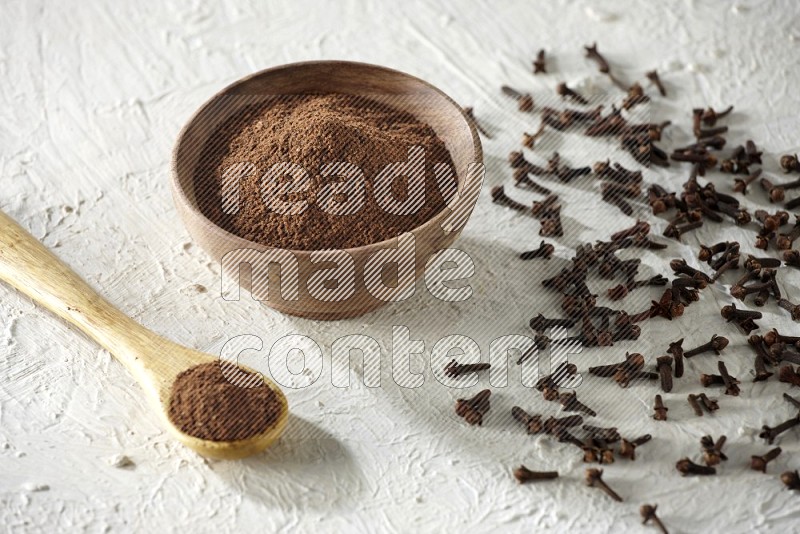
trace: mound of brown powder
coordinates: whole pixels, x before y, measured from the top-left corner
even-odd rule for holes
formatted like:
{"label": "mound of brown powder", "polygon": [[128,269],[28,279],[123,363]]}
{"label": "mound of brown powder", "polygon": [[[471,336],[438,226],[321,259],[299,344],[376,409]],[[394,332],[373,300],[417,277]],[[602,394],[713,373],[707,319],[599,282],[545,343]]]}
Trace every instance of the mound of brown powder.
{"label": "mound of brown powder", "polygon": [[168,414],[174,425],[186,434],[202,439],[216,441],[230,441],[246,439],[264,432],[276,422],[281,412],[282,404],[276,393],[270,388],[263,384],[257,387],[240,387],[227,380],[223,374],[219,362],[214,362],[195,366],[179,374],[174,381]]}
{"label": "mound of brown powder", "polygon": [[[365,97],[337,94],[284,96],[253,105],[220,127],[207,145],[196,172],[197,196],[201,210],[211,221],[234,234],[255,242],[281,248],[304,250],[356,247],[393,238],[420,225],[442,210],[455,193],[455,178],[440,189],[433,171],[434,163],[453,164],[443,143],[431,128],[411,115]],[[414,213],[398,215],[386,212],[379,204],[374,187],[374,177],[389,164],[408,161],[408,149],[413,146],[425,148],[424,205]],[[365,203],[356,214],[330,214],[317,205],[317,193],[327,182],[344,180],[336,176],[322,177],[320,166],[335,162],[344,162],[355,165],[363,172],[365,180]],[[291,163],[302,166],[309,175],[310,185],[307,190],[287,193],[281,200],[292,201],[305,200],[310,203],[304,212],[293,215],[277,213],[269,208],[262,195],[262,177],[274,164]],[[251,162],[256,169],[253,174],[240,180],[238,213],[224,213],[222,189],[224,172],[233,165]],[[391,185],[391,193],[400,203],[408,197],[407,177],[399,176]],[[277,180],[292,180],[288,175],[280,175]]]}

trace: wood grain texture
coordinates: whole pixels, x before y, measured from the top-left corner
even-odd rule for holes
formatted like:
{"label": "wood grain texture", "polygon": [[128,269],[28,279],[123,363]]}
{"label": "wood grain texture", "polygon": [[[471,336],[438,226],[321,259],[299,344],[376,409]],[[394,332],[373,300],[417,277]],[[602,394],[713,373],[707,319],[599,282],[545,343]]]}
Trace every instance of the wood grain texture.
{"label": "wood grain texture", "polygon": [[286,398],[274,383],[265,378],[265,383],[275,391],[283,406],[281,415],[275,425],[262,434],[246,440],[230,442],[217,442],[198,439],[182,432],[174,426],[167,416],[166,408],[169,404],[173,382],[178,373],[197,364],[215,361],[212,356],[176,344],[152,332],[125,315],[103,298],[73,271],[7,215],[0,211],[0,279],[28,296],[37,303],[75,326],[97,342],[125,366],[144,390],[150,404],[170,433],[187,446],[205,456],[223,459],[241,458],[259,452],[269,446],[282,433],[288,418],[288,408]]}

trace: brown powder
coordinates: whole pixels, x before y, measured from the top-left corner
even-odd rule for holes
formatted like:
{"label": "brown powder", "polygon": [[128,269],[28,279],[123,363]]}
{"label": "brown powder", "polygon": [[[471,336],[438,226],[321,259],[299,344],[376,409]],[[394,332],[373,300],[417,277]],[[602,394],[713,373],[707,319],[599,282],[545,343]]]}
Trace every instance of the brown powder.
{"label": "brown powder", "polygon": [[216,441],[230,441],[246,439],[257,435],[269,429],[277,420],[281,412],[282,404],[276,393],[262,382],[258,387],[240,387],[225,379],[218,361],[195,366],[179,374],[174,381],[168,412],[170,418],[174,425],[186,434],[202,439]]}
{"label": "brown powder", "polygon": [[[234,234],[258,243],[281,248],[304,250],[356,247],[393,238],[420,225],[442,210],[456,192],[454,174],[442,186],[438,185],[433,169],[435,163],[446,163],[454,170],[452,160],[443,143],[431,128],[410,114],[368,98],[337,94],[283,96],[250,106],[220,127],[206,147],[197,169],[197,195],[201,210],[211,221]],[[411,146],[425,148],[424,205],[414,213],[397,215],[387,212],[379,205],[374,186],[374,177],[389,164],[408,161]],[[342,177],[320,175],[321,165],[343,161],[358,167],[364,173],[365,195],[363,207],[354,214],[330,214],[319,207],[317,194],[326,183],[345,181]],[[277,198],[294,202],[305,200],[310,203],[305,211],[295,215],[275,213],[262,198],[262,177],[273,165],[288,162],[302,166],[311,178],[308,190],[291,192]],[[224,172],[231,166],[251,162],[257,171],[239,181],[239,212],[227,215],[223,210],[222,189]],[[407,177],[398,176],[391,185],[391,193],[399,203],[406,200],[409,194]],[[332,197],[335,202],[347,202],[348,196],[340,194]],[[291,177],[277,175],[278,184]]]}

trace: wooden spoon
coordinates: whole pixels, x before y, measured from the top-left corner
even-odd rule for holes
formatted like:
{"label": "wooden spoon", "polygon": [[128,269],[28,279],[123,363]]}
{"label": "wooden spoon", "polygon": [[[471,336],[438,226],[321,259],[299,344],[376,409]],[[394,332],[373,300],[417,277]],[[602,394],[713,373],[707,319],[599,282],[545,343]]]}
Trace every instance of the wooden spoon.
{"label": "wooden spoon", "polygon": [[219,360],[210,355],[178,345],[150,331],[122,313],[100,296],[73,271],[51,253],[39,242],[0,210],[0,279],[27,295],[39,304],[76,326],[108,351],[126,367],[144,390],[148,399],[170,433],[185,445],[204,456],[223,459],[241,458],[260,452],[277,439],[285,427],[288,417],[288,406],[285,396],[273,382],[265,378],[264,383],[275,392],[281,404],[281,412],[274,424],[262,433],[247,439],[235,441],[213,441],[196,438],[183,432],[172,423],[167,413],[174,380],[179,373],[193,366]]}

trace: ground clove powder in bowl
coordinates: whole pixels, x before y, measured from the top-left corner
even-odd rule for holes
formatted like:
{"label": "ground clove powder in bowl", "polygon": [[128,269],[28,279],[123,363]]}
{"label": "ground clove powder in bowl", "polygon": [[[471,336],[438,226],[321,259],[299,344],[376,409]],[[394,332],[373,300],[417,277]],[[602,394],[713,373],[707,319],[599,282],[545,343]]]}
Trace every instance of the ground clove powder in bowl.
{"label": "ground clove powder in bowl", "polygon": [[[195,194],[202,213],[220,227],[240,237],[271,247],[298,250],[342,249],[361,246],[393,238],[422,224],[441,211],[456,193],[455,168],[443,142],[429,126],[409,113],[367,97],[339,94],[300,94],[274,97],[246,107],[221,125],[208,141],[197,168]],[[389,165],[409,161],[409,151],[413,146],[424,150],[424,180],[416,181],[424,185],[421,202],[411,212],[393,213],[384,208],[388,195],[401,204],[414,194],[419,201],[420,190],[411,186],[408,177],[399,173],[388,187],[376,187],[376,177]],[[353,179],[344,172],[322,174],[323,166],[341,161],[357,168],[363,173],[362,187],[331,195],[330,204],[320,203],[327,184]],[[265,200],[265,188],[286,187],[286,193],[278,195],[281,202],[306,203],[301,213],[278,211]],[[301,167],[307,174],[307,182],[299,188],[297,176],[286,171],[286,165]],[[351,214],[325,208],[352,201],[361,206]],[[434,164],[447,164],[452,172],[437,180]],[[250,164],[248,175],[244,176],[243,164]],[[227,174],[235,168],[243,175]],[[236,209],[231,209],[231,198],[235,198]],[[236,197],[225,196],[234,190]]]}

